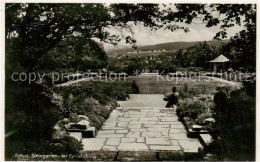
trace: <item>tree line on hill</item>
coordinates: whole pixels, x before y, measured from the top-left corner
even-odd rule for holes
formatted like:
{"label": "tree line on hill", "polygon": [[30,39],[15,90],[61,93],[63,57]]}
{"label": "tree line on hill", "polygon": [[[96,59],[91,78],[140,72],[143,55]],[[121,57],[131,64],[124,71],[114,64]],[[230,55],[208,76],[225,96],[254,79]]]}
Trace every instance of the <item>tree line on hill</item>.
{"label": "tree line on hill", "polygon": [[155,56],[151,56],[141,57],[141,53],[139,57],[133,57],[125,56],[118,58],[109,58],[108,65],[107,67],[109,71],[120,72],[125,72],[129,74],[133,74],[136,70],[140,72],[141,71],[147,69],[151,71],[154,70],[159,70],[159,72],[164,72],[166,73],[179,71],[185,68],[193,67],[197,67],[197,73],[199,70],[208,71],[212,71],[210,61],[222,54],[230,59],[230,63],[227,65],[235,70],[239,70],[242,66],[243,67],[252,72],[256,69],[255,68],[252,63],[254,59],[249,57],[250,61],[244,59],[244,54],[239,54],[235,52],[231,42],[222,45],[218,47],[211,45],[206,42],[201,42],[185,50],[180,49],[175,52],[168,53],[162,54]]}
{"label": "tree line on hill", "polygon": [[[105,51],[108,53],[120,53],[138,51],[146,51],[163,50],[167,51],[178,50],[180,49],[185,50],[199,43],[204,42],[202,41],[196,41],[192,42],[171,42],[158,44],[152,45],[138,46],[137,49],[131,48],[116,49],[112,49]],[[218,47],[224,44],[228,43],[229,40],[223,39],[225,40],[214,40],[206,41],[208,44],[213,45]]]}

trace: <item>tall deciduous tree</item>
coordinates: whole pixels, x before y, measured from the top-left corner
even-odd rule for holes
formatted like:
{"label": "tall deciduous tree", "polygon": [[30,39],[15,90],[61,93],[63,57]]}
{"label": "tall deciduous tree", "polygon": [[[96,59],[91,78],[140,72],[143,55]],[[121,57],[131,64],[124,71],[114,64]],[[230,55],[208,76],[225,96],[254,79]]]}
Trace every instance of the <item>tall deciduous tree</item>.
{"label": "tall deciduous tree", "polygon": [[127,43],[133,44],[135,41],[132,35],[125,35],[113,34],[107,30],[110,28],[117,30],[126,29],[132,30],[132,29],[128,22],[140,23],[145,26],[154,29],[158,29],[164,21],[161,18],[161,14],[158,4],[113,4],[109,6],[102,4],[34,4],[31,3],[27,4],[7,4],[6,19],[7,20],[6,27],[6,35],[7,39],[13,41],[7,44],[7,49],[15,49],[15,52],[11,52],[7,54],[8,58],[16,58],[16,62],[17,62],[26,69],[31,70],[36,66],[38,59],[52,49],[62,40],[69,36],[76,35],[80,36],[83,39],[91,39],[95,38],[105,42],[115,44],[123,38],[125,39]]}
{"label": "tall deciduous tree", "polygon": [[103,48],[95,41],[91,39],[82,39],[81,37],[77,37],[73,36],[74,37],[69,37],[59,42],[59,44],[55,47],[49,51],[45,55],[40,58],[38,62],[37,69],[47,69],[51,71],[61,69],[71,69],[74,71],[86,71],[90,69],[93,69],[104,68],[107,64],[108,59],[106,54]]}
{"label": "tall deciduous tree", "polygon": [[256,4],[214,4],[210,5],[204,4],[177,4],[176,7],[178,11],[176,12],[168,10],[166,15],[166,19],[172,20],[180,22],[184,22],[189,24],[193,22],[197,22],[204,23],[206,27],[219,26],[220,30],[216,33],[214,39],[223,39],[227,38],[227,29],[235,26],[236,25],[240,26],[244,26],[244,29],[231,38],[231,40],[227,46],[226,50],[221,52],[228,53],[235,52],[235,57],[237,60],[237,66],[244,66],[252,71],[255,71],[256,63],[255,59],[256,57]]}

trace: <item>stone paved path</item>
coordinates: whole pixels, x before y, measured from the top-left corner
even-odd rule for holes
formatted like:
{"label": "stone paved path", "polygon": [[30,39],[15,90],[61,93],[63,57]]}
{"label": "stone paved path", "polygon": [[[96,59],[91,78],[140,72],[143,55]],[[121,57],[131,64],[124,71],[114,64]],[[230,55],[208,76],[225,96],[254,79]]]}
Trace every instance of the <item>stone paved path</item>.
{"label": "stone paved path", "polygon": [[[84,151],[181,151],[189,153],[194,153],[198,152],[198,148],[202,147],[198,139],[194,138],[188,138],[186,131],[182,123],[178,119],[174,109],[166,109],[162,107],[117,107],[111,114],[109,118],[98,132],[96,138],[83,138],[82,140],[84,147]],[[139,102],[134,103],[131,99],[134,99],[140,97],[140,95],[134,96],[132,95],[130,100],[122,104],[125,106],[130,106],[132,102],[132,104],[136,106]],[[143,96],[148,98],[148,100],[141,100],[144,102],[149,102],[149,95]],[[151,99],[155,99],[154,95]],[[144,106],[142,102],[141,106]],[[149,106],[155,106],[150,104]],[[157,97],[162,97],[162,95]]]}
{"label": "stone paved path", "polygon": [[167,103],[167,102],[163,100],[164,96],[165,95],[159,94],[131,94],[130,97],[131,98],[127,101],[118,101],[118,102],[120,105],[120,107],[151,107],[164,108]]}

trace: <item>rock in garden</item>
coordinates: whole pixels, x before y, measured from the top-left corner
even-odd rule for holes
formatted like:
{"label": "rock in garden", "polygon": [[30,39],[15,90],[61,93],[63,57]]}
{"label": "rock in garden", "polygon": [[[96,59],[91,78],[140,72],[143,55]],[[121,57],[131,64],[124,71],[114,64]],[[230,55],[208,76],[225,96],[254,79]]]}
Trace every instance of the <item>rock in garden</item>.
{"label": "rock in garden", "polygon": [[69,123],[69,119],[67,118],[65,118],[61,121],[68,123]]}
{"label": "rock in garden", "polygon": [[87,116],[83,115],[78,115],[78,119],[83,120],[87,120],[88,122],[89,118]]}
{"label": "rock in garden", "polygon": [[194,124],[192,127],[193,130],[196,131],[200,131],[202,128],[202,126]]}
{"label": "rock in garden", "polygon": [[65,125],[66,130],[67,129],[70,129],[71,127],[74,123],[69,123]]}
{"label": "rock in garden", "polygon": [[215,119],[213,118],[208,118],[203,121],[204,123],[211,122],[215,122]]}
{"label": "rock in garden", "polygon": [[72,128],[81,129],[86,129],[90,127],[90,122],[86,120],[82,120],[80,121],[76,124],[74,124],[70,127]]}
{"label": "rock in garden", "polygon": [[80,121],[76,124],[81,125],[86,125],[86,128],[89,128],[90,126],[90,122],[86,120],[82,120]]}
{"label": "rock in garden", "polygon": [[64,118],[64,119],[59,121],[58,123],[61,125],[65,125],[69,123],[69,119],[68,118]]}

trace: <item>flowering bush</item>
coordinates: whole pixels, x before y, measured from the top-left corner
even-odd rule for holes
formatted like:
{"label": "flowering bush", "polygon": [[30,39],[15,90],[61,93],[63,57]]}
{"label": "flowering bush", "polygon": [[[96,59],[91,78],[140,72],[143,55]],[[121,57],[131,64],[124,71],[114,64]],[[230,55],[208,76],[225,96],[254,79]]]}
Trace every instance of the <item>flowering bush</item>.
{"label": "flowering bush", "polygon": [[198,95],[200,96],[190,98],[186,98],[181,101],[179,106],[178,106],[176,111],[179,117],[184,120],[184,121],[188,127],[189,128],[191,128],[193,124],[203,124],[203,122],[206,118],[210,118],[211,116],[211,110],[214,104],[213,105],[213,100],[211,95]]}
{"label": "flowering bush", "polygon": [[197,119],[195,123],[201,125],[206,125],[208,123],[206,119],[208,119],[212,117],[212,113],[208,112],[204,112],[206,113],[199,114]]}

